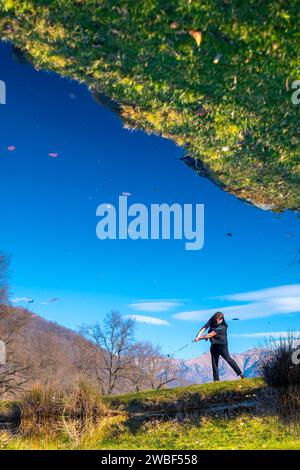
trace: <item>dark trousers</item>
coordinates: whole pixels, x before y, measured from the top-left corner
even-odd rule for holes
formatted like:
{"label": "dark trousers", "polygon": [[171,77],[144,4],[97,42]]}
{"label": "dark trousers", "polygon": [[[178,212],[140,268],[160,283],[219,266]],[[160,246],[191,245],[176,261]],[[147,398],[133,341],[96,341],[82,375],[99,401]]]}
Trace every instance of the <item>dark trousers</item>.
{"label": "dark trousers", "polygon": [[219,374],[218,365],[220,356],[229,364],[236,373],[236,374],[241,376],[242,372],[237,364],[234,360],[230,355],[228,349],[228,347],[225,343],[224,345],[212,344],[210,349],[211,355],[213,374],[214,381],[219,381]]}

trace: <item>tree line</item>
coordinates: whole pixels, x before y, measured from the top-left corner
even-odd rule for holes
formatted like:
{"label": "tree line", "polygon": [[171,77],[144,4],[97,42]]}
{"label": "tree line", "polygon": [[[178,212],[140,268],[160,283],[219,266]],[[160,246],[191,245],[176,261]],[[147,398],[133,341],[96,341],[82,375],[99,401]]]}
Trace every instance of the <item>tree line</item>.
{"label": "tree line", "polygon": [[135,338],[136,323],[132,318],[125,318],[117,311],[108,312],[102,323],[81,326],[78,333],[51,322],[45,320],[26,309],[13,307],[9,301],[9,292],[7,280],[8,262],[7,257],[0,255],[0,338],[6,345],[6,363],[0,364],[0,398],[19,395],[34,384],[49,385],[58,389],[70,389],[83,380],[89,382],[103,394],[108,395],[148,389],[159,389],[179,382],[177,362],[163,355],[159,346],[155,346],[149,342],[138,342]]}

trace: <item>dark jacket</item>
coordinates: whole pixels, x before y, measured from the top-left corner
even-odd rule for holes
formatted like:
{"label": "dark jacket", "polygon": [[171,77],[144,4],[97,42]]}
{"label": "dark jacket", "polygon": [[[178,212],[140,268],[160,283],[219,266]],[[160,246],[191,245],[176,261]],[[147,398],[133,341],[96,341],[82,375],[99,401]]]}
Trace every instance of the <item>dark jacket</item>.
{"label": "dark jacket", "polygon": [[215,332],[216,332],[217,335],[211,338],[210,339],[210,340],[212,344],[221,345],[227,345],[228,343],[227,334],[227,330],[228,326],[224,319],[220,324],[218,324],[214,321],[214,317],[213,317],[202,327],[206,329],[210,328],[209,329],[208,333]]}

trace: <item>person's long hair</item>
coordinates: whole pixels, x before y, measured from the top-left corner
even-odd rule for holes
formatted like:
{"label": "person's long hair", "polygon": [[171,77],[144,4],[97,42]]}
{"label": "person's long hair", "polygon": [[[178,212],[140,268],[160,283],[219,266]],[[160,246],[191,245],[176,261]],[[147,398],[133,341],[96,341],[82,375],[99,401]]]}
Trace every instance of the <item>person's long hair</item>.
{"label": "person's long hair", "polygon": [[219,324],[225,324],[223,325],[228,326],[225,320],[224,314],[221,312],[216,312],[211,318],[210,320],[215,327],[217,324],[217,318],[222,318],[222,322]]}

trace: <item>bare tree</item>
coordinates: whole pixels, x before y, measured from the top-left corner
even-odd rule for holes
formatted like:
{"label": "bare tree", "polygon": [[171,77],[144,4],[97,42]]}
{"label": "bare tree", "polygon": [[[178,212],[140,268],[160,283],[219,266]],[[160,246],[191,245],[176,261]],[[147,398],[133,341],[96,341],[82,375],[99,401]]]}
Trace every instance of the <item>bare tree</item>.
{"label": "bare tree", "polygon": [[121,393],[130,390],[141,390],[147,388],[161,388],[175,380],[176,376],[174,369],[170,361],[162,356],[159,349],[148,343],[140,343],[134,344],[134,335],[135,323],[132,319],[126,319],[117,312],[113,311],[106,315],[103,325],[96,324],[82,327],[81,336],[68,332],[57,325],[48,323],[27,310],[11,307],[8,302],[7,272],[8,266],[8,258],[0,254],[0,340],[5,343],[7,362],[0,364],[0,396],[17,394],[36,381],[45,384],[51,383],[58,387],[69,387],[82,378],[87,378],[91,382],[99,385],[103,394]]}
{"label": "bare tree", "polygon": [[149,371],[153,362],[153,358],[155,358],[160,355],[160,351],[158,347],[154,347],[150,342],[140,342],[133,345],[130,351],[132,364],[132,368],[131,372],[128,376],[128,381],[132,388],[133,385],[135,391],[138,391],[152,387],[151,382],[149,375]]}
{"label": "bare tree", "polygon": [[30,368],[24,361],[22,353],[18,347],[18,333],[24,326],[27,320],[24,316],[21,316],[13,309],[6,305],[2,304],[0,307],[0,339],[5,344],[6,352],[6,361],[0,364],[0,396],[14,395],[23,389],[24,385],[30,380]]}
{"label": "bare tree", "polygon": [[173,382],[178,379],[177,374],[178,369],[176,364],[174,360],[167,358],[160,352],[160,348],[156,348],[155,354],[151,354],[149,358],[148,365],[148,371],[147,375],[151,388],[156,389],[160,389]]}
{"label": "bare tree", "polygon": [[125,319],[117,311],[112,311],[105,316],[103,327],[98,324],[82,327],[81,332],[85,337],[93,342],[98,348],[98,356],[97,361],[94,365],[94,370],[103,393],[110,395],[115,391],[117,384],[121,381],[126,381],[129,373],[132,367],[132,357],[130,354],[130,349],[133,343],[135,323],[131,318]]}
{"label": "bare tree", "polygon": [[162,354],[159,346],[154,346],[149,342],[141,342],[133,345],[130,352],[132,359],[132,368],[131,372],[128,376],[128,381],[133,385],[135,390],[138,391],[149,388],[158,389],[162,388],[178,379],[177,374],[178,369],[174,360],[167,358]]}
{"label": "bare tree", "polygon": [[9,262],[8,257],[0,253],[0,339],[4,347],[5,353],[5,360],[0,363],[0,396],[11,394],[14,394],[21,389],[28,379],[27,374],[27,367],[23,365],[22,360],[15,355],[16,349],[16,337],[18,332],[24,325],[24,318],[17,315],[13,311],[13,309],[8,306],[8,294],[7,273]]}
{"label": "bare tree", "polygon": [[153,359],[149,372],[149,376],[151,379],[151,384],[152,388],[157,389],[165,388],[165,387],[178,379],[177,372],[177,368],[173,360],[170,359],[163,356],[158,357]]}

